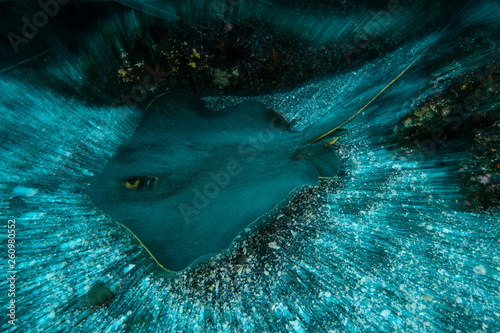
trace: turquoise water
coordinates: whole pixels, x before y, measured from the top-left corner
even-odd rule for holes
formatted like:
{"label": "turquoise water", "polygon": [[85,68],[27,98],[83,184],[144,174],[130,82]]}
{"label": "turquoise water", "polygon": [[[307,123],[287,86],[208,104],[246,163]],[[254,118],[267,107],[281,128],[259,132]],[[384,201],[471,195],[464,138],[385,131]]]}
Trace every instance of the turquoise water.
{"label": "turquoise water", "polygon": [[[383,332],[495,332],[499,330],[499,215],[498,208],[476,205],[472,184],[494,190],[498,182],[494,168],[474,162],[489,154],[479,146],[494,142],[497,125],[475,119],[493,119],[498,113],[498,6],[495,2],[439,3],[285,2],[243,1],[238,2],[174,1],[152,13],[141,1],[126,1],[135,10],[120,3],[86,2],[61,3],[36,34],[23,35],[23,15],[32,23],[39,4],[3,2],[2,35],[18,34],[18,53],[7,38],[1,48],[0,202],[4,244],[8,244],[10,219],[15,221],[15,253],[5,245],[1,259],[5,276],[15,274],[14,295],[10,294],[11,284],[2,286],[2,330],[9,332]],[[278,111],[304,139],[317,136],[350,118],[411,64],[406,72],[345,126],[340,139],[330,146],[341,159],[337,176],[316,182],[292,177],[298,173],[277,162],[272,149],[258,159],[264,165],[238,181],[236,195],[246,203],[220,208],[224,217],[252,211],[252,206],[274,207],[266,197],[279,184],[307,185],[286,198],[264,223],[234,227],[226,239],[213,241],[223,250],[202,259],[175,275],[162,269],[133,235],[92,203],[85,193],[136,132],[148,104],[171,85],[195,94],[213,111],[256,101]],[[422,106],[443,108],[448,94],[470,101],[476,118],[452,110],[453,127],[441,126]],[[170,74],[148,90],[140,58],[148,48],[165,50],[164,58],[146,59],[172,65]],[[187,138],[177,141],[196,152],[201,142],[229,140],[222,130],[213,135],[186,127]],[[175,29],[194,31],[177,44],[159,43],[155,33],[164,34]],[[190,152],[178,169],[200,168]],[[144,48],[129,48],[135,35],[146,41]],[[141,217],[156,218],[156,211],[133,214],[137,224]],[[255,38],[237,39],[250,24]],[[192,41],[215,41],[213,46],[191,45]],[[141,168],[159,167],[139,157]],[[149,204],[129,203],[134,213]],[[466,86],[479,83],[485,90],[467,90]],[[242,53],[228,52],[233,42]],[[14,298],[15,313],[6,307]],[[15,254],[15,264],[8,261],[10,254]],[[183,56],[169,58],[177,50]],[[259,184],[260,193],[251,192]],[[212,220],[216,210],[206,215]]]}

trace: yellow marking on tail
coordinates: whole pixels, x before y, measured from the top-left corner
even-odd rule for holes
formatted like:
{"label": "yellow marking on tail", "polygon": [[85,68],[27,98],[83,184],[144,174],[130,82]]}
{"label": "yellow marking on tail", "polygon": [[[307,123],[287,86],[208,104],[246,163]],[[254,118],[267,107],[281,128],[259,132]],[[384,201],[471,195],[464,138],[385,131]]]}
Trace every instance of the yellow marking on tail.
{"label": "yellow marking on tail", "polygon": [[333,144],[337,142],[340,138],[341,137],[335,137],[324,146],[328,146]]}

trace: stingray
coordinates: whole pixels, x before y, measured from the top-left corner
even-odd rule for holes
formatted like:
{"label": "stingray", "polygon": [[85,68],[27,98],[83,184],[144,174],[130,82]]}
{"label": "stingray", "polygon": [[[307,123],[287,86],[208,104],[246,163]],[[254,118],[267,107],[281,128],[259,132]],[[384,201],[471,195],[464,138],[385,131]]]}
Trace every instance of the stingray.
{"label": "stingray", "polygon": [[180,271],[227,248],[238,234],[254,222],[266,220],[275,214],[277,207],[289,197],[294,190],[308,184],[317,184],[320,177],[334,177],[339,170],[340,160],[333,147],[320,141],[312,143],[308,140],[325,131],[325,126],[300,132],[291,130],[287,121],[278,113],[259,102],[247,101],[222,111],[210,111],[201,100],[186,91],[162,94],[152,101],[146,110],[134,134],[128,142],[123,145],[85,191],[97,208],[127,228],[141,243],[161,267],[170,271]]}

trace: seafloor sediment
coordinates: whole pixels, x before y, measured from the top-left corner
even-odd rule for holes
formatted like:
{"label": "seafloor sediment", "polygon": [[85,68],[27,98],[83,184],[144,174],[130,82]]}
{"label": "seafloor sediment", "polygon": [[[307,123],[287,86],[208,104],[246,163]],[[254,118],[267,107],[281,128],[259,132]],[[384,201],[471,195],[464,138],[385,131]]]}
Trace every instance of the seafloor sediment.
{"label": "seafloor sediment", "polygon": [[[333,62],[319,75],[305,57],[290,63],[293,71],[302,61],[313,72],[298,72],[290,86],[277,87],[249,72],[249,86],[232,77],[213,77],[216,72],[208,51],[185,42],[173,43],[173,37],[164,35],[170,53],[182,48],[178,81],[163,82],[162,90],[187,78],[196,82],[192,90],[204,90],[204,102],[217,109],[253,97],[280,111],[298,129],[349,118],[414,61],[414,65],[371,104],[344,127],[346,132],[334,145],[342,158],[342,170],[337,177],[297,191],[266,224],[247,228],[227,250],[174,276],[160,269],[140,244],[125,230],[95,208],[82,192],[119,148],[132,135],[153,90],[133,107],[121,99],[138,73],[122,65],[140,60],[139,54],[124,49],[128,45],[132,51],[142,26],[151,21],[130,10],[96,14],[98,25],[87,22],[85,28],[92,29],[75,44],[56,44],[55,51],[16,66],[16,57],[6,58],[0,79],[0,139],[0,210],[3,221],[16,220],[16,326],[2,320],[0,326],[4,332],[370,332],[388,331],[451,332],[498,331],[500,327],[498,173],[498,4],[485,1],[461,4],[448,21],[412,26],[412,21],[428,16],[444,20],[446,5],[400,2],[405,9],[390,22],[364,56],[362,47],[349,65],[339,43],[336,50],[346,62]],[[318,6],[329,16],[333,11],[346,20],[334,23],[303,18],[301,32],[318,37],[314,43],[337,40],[354,46],[354,32],[364,30],[372,16],[369,10],[386,10],[386,2],[372,8],[362,4],[345,6]],[[272,11],[267,3],[247,1],[248,17],[224,16],[215,25],[213,52],[223,55],[231,43],[219,42],[220,36],[230,37],[252,13]],[[271,32],[256,36],[274,42],[293,21],[277,15],[275,21],[265,21]],[[47,32],[41,33],[26,46],[35,53],[19,56],[21,61],[37,55]],[[211,68],[204,80],[215,84],[201,89],[190,71],[203,68]],[[262,57],[251,63],[254,68],[282,58],[264,47]],[[174,2],[181,17],[200,17]],[[287,54],[310,55],[314,48],[301,52],[291,45]],[[244,86],[241,94],[221,93],[221,85],[237,91]],[[109,58],[111,65],[100,72],[97,66]],[[2,305],[12,298],[2,291]],[[123,49],[126,57],[109,57]],[[61,10],[61,22],[70,21]],[[17,12],[31,8],[24,3]],[[7,264],[7,251],[0,259]],[[393,42],[390,33],[399,30]],[[257,43],[248,46],[253,53]],[[116,36],[113,42],[103,37]]]}

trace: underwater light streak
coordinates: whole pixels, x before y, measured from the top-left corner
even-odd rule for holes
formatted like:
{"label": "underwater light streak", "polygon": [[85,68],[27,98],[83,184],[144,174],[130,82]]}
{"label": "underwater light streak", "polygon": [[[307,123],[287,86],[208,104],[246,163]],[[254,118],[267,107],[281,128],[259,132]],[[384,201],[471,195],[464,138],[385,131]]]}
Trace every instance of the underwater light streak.
{"label": "underwater light streak", "polygon": [[[160,268],[130,233],[97,210],[82,192],[136,129],[141,114],[128,106],[110,107],[111,97],[98,106],[68,94],[58,93],[72,85],[78,87],[86,73],[76,53],[73,57],[39,58],[12,69],[0,78],[0,140],[0,209],[4,217],[15,218],[19,244],[16,292],[16,327],[2,320],[0,330],[7,332],[25,331],[60,332],[162,332],[166,330],[192,332],[403,332],[500,331],[498,211],[472,211],[463,200],[461,175],[485,189],[498,183],[494,175],[465,173],[465,167],[481,169],[483,165],[470,163],[478,150],[462,151],[451,148],[469,148],[450,137],[437,153],[420,160],[417,150],[401,143],[403,121],[418,111],[422,116],[413,118],[411,124],[433,130],[422,119],[431,115],[440,116],[445,100],[440,91],[449,91],[451,80],[469,84],[476,72],[489,76],[481,88],[492,93],[477,109],[488,117],[498,111],[498,61],[499,3],[481,1],[473,5],[467,16],[437,39],[440,47],[422,57],[400,81],[382,94],[365,111],[366,116],[353,118],[345,127],[351,133],[333,146],[341,155],[345,167],[341,176],[302,190],[268,225],[250,227],[224,252],[173,277]],[[267,105],[280,110],[301,129],[328,116],[338,117],[340,122],[372,98],[397,73],[401,72],[426,45],[427,30],[417,30],[407,45],[415,45],[415,52],[383,48],[383,55],[361,63],[355,72],[346,67],[294,90],[259,96]],[[127,14],[105,22],[117,36],[136,35],[137,17]],[[94,59],[106,59],[113,48],[106,43],[112,34],[100,39],[100,33],[92,34],[82,47],[102,52],[93,54]],[[479,127],[471,140],[485,149],[497,148],[491,145],[499,128],[497,123],[489,134]],[[245,99],[233,96],[206,98],[224,105],[234,105]],[[320,37],[334,41],[342,25],[331,23],[333,28]],[[474,89],[462,90],[461,84],[451,88],[462,97],[474,96]],[[438,99],[441,104],[425,112],[417,105]],[[390,23],[392,32],[409,30],[399,21]],[[423,18],[411,8],[402,14],[401,20],[411,17]],[[309,23],[303,31],[327,31]],[[314,136],[303,137],[305,141],[329,131],[333,125]],[[355,12],[347,21],[360,24]],[[0,301],[7,305],[7,293],[1,292]],[[276,26],[291,26],[282,17]],[[101,300],[95,297],[96,290],[105,292]],[[471,124],[463,116],[461,129]]]}
{"label": "underwater light streak", "polygon": [[[379,96],[389,87],[396,81],[421,57],[423,53],[422,53],[401,72],[400,72],[396,78],[395,78],[389,83],[380,91],[367,103],[365,105],[349,118],[333,129],[322,135],[308,142],[313,143],[314,143],[334,132],[349,122],[353,119],[366,108]],[[335,139],[331,141],[326,145],[331,145],[337,141],[337,139]]]}

